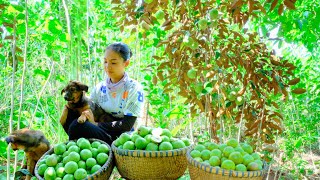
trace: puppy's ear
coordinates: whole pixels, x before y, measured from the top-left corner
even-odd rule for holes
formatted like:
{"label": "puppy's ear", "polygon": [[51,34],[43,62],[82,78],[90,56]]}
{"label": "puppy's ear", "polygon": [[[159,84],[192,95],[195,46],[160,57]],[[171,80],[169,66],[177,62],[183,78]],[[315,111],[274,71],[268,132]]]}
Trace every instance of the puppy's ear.
{"label": "puppy's ear", "polygon": [[88,86],[84,84],[80,84],[79,86],[81,90],[86,91],[84,92],[88,92]]}
{"label": "puppy's ear", "polygon": [[61,95],[65,92],[65,87],[63,90],[62,88]]}
{"label": "puppy's ear", "polygon": [[88,92],[88,86],[78,81],[76,81],[76,84],[79,86],[80,90],[87,92]]}

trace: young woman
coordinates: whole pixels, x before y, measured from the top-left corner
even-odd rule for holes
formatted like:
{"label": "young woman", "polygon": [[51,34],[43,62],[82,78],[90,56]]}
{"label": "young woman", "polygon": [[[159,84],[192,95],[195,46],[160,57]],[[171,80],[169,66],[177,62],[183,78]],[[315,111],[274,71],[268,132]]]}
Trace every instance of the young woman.
{"label": "young woman", "polygon": [[95,138],[100,139],[110,144],[122,133],[131,130],[136,121],[137,117],[139,117],[142,112],[144,100],[143,88],[140,83],[133,79],[131,79],[125,71],[126,67],[128,67],[132,53],[127,45],[121,42],[117,42],[110,45],[106,48],[104,60],[104,69],[108,76],[107,79],[97,84],[91,93],[91,100],[98,104],[109,114],[108,118],[103,122],[94,122],[92,117],[85,112],[84,113],[89,120],[81,124],[75,120],[64,130],[66,130],[70,140],[82,137],[89,138]]}

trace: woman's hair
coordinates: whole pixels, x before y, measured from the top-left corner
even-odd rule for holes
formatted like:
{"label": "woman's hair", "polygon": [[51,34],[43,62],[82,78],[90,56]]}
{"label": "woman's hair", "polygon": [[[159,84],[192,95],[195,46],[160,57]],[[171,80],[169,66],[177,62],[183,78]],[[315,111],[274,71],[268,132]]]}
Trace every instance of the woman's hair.
{"label": "woman's hair", "polygon": [[131,50],[130,49],[127,44],[120,42],[116,42],[114,43],[109,45],[106,49],[107,50],[109,49],[118,53],[124,60],[125,61],[129,60],[131,58],[132,54]]}

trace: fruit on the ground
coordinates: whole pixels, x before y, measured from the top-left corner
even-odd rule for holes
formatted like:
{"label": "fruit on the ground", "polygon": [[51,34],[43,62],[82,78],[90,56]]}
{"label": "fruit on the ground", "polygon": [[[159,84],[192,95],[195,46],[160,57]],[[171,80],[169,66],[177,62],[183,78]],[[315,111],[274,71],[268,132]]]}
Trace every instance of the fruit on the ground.
{"label": "fruit on the ground", "polygon": [[198,25],[201,30],[203,30],[207,28],[208,27],[208,23],[207,25],[208,21],[205,19],[201,19],[198,21]]}
{"label": "fruit on the ground", "polygon": [[196,77],[196,70],[192,68],[193,69],[188,70],[187,72],[187,76],[191,79],[195,79]]}
{"label": "fruit on the ground", "polygon": [[193,85],[193,87],[196,93],[201,93],[203,89],[203,84],[201,83],[197,83]]}
{"label": "fruit on the ground", "polygon": [[164,11],[162,10],[158,10],[155,14],[155,16],[157,20],[161,20],[164,19],[165,15]]}
{"label": "fruit on the ground", "polygon": [[229,101],[234,101],[236,97],[237,93],[235,91],[231,91],[228,95],[227,97]]}
{"label": "fruit on the ground", "polygon": [[144,0],[145,3],[149,4],[153,2],[153,0]]}
{"label": "fruit on the ground", "polygon": [[236,99],[236,105],[240,106],[241,105],[244,103],[244,100],[242,96],[238,96]]}
{"label": "fruit on the ground", "polygon": [[213,20],[217,19],[218,17],[218,10],[216,9],[211,9],[209,12],[210,19]]}

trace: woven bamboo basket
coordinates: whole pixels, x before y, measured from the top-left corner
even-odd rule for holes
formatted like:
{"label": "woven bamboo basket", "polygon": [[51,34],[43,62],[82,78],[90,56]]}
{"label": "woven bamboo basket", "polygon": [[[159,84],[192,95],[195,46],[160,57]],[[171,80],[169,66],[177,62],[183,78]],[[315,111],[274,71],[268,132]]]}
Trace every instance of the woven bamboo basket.
{"label": "woven bamboo basket", "polygon": [[187,152],[188,167],[191,179],[192,180],[206,180],[210,179],[229,180],[262,180],[266,171],[266,163],[264,163],[263,170],[255,171],[251,171],[243,172],[241,171],[227,170],[220,168],[213,167],[199,162],[193,159],[190,155],[191,149]]}
{"label": "woven bamboo basket", "polygon": [[156,151],[134,150],[125,150],[117,148],[113,143],[111,147],[115,157],[115,164],[121,176],[126,179],[131,180],[141,180],[172,179],[176,180],[178,178],[183,175],[187,168],[187,161],[186,154],[190,146],[183,148],[174,150],[164,151]]}
{"label": "woven bamboo basket", "polygon": [[[105,142],[98,139],[90,138],[92,139],[87,139],[91,142],[90,143],[94,141],[98,141],[103,144],[107,145],[109,149],[109,157],[105,164],[99,170],[93,174],[87,177],[85,180],[96,180],[109,179],[110,176],[114,167],[114,159],[113,154],[109,145]],[[38,180],[44,180],[38,173],[39,162],[47,155],[49,155],[53,153],[53,148],[52,148],[44,154],[38,161],[35,168],[35,175]],[[71,141],[69,141],[64,144],[66,144]]]}

